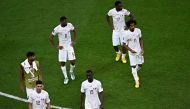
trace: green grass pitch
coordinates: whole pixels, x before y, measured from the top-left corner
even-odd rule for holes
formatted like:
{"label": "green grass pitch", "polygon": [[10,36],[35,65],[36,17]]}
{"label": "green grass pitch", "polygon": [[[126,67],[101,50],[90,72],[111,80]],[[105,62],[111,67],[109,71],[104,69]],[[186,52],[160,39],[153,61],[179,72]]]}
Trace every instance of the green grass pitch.
{"label": "green grass pitch", "polygon": [[[25,59],[25,53],[28,51],[34,51],[36,54],[38,59],[41,63],[43,74],[43,80],[45,84],[45,88],[49,93],[53,104],[66,107],[70,107],[74,109],[79,109],[80,99],[80,85],[83,80],[85,80],[85,71],[88,69],[92,69],[95,74],[95,78],[99,80],[103,83],[104,91],[104,109],[190,109],[190,78],[190,70],[189,66],[190,56],[190,1],[188,0],[123,0],[124,6],[136,16],[138,27],[142,30],[145,46],[145,63],[142,69],[139,73],[141,80],[142,87],[139,89],[135,89],[130,67],[129,64],[123,64],[115,62],[114,61],[115,56],[111,41],[111,31],[106,21],[105,16],[109,9],[113,8],[114,0],[1,0],[0,3],[0,64],[0,91],[22,97],[26,95],[19,90],[19,63]],[[75,51],[77,56],[76,73],[76,80],[71,82],[66,87],[63,83],[63,75],[60,69],[57,57],[57,51],[53,49],[48,41],[48,37],[53,28],[59,23],[59,17],[63,15],[67,16],[69,21],[75,26],[78,33],[78,38]],[[13,100],[0,96],[0,109],[25,109],[29,106],[25,103]]]}

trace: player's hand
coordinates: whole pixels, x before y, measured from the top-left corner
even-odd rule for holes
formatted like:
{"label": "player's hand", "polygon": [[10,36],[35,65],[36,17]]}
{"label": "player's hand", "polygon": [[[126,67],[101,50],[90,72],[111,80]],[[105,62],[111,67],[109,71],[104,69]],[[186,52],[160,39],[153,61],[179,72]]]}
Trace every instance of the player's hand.
{"label": "player's hand", "polygon": [[136,51],[132,50],[131,49],[131,53],[138,53]]}
{"label": "player's hand", "polygon": [[110,27],[113,29],[111,30],[115,30],[114,26]]}
{"label": "player's hand", "polygon": [[57,49],[61,50],[65,47],[62,46],[59,46],[58,44]]}
{"label": "player's hand", "polygon": [[124,30],[128,30],[128,29],[127,25]]}
{"label": "player's hand", "polygon": [[100,109],[103,109],[103,105],[100,105]]}
{"label": "player's hand", "polygon": [[71,43],[72,48],[73,46],[74,48],[75,43],[73,40]]}
{"label": "player's hand", "polygon": [[143,56],[144,54],[144,50],[142,48],[141,53]]}

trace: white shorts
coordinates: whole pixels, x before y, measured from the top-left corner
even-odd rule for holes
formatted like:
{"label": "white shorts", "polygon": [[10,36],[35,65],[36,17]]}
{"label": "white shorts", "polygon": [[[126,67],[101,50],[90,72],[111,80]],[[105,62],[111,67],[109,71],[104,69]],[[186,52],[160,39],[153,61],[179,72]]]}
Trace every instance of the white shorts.
{"label": "white shorts", "polygon": [[116,46],[123,45],[123,43],[125,38],[123,37],[126,37],[127,32],[125,31],[117,31],[113,30],[112,37],[112,42],[113,46]]}
{"label": "white shorts", "polygon": [[101,109],[99,108],[92,108],[91,105],[85,105],[85,109]]}
{"label": "white shorts", "polygon": [[62,49],[64,50],[59,50],[59,54],[58,59],[59,57],[59,62],[67,62],[67,60],[75,60],[76,59],[73,47],[72,48],[71,50],[66,50]]}
{"label": "white shorts", "polygon": [[129,55],[130,64],[131,66],[135,66],[141,64],[145,63],[144,62],[144,56],[143,56],[140,54],[137,55],[137,54],[128,53]]}
{"label": "white shorts", "polygon": [[36,88],[30,89],[31,88],[26,88],[26,92],[27,96],[28,99],[31,94],[35,89]]}

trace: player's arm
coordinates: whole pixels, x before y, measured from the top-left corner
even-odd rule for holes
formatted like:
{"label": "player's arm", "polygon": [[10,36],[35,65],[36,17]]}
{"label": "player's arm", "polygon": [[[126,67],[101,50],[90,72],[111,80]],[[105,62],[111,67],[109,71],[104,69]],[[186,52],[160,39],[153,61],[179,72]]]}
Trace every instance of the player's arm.
{"label": "player's arm", "polygon": [[77,34],[76,29],[74,29],[72,30],[73,34],[74,37],[72,41],[72,45],[73,47],[76,42],[77,38]]}
{"label": "player's arm", "polygon": [[144,44],[142,36],[140,39],[139,37],[141,49],[142,56],[144,53]]}
{"label": "player's arm", "polygon": [[23,92],[24,90],[24,86],[25,88],[24,83],[24,67],[23,69],[22,65],[20,65],[20,88]]}
{"label": "player's arm", "polygon": [[55,35],[51,34],[50,33],[49,40],[52,46],[56,48],[57,47],[54,42],[54,36]]}
{"label": "player's arm", "polygon": [[85,93],[82,93],[81,91],[81,95],[80,100],[81,98],[80,103],[80,109],[84,109],[84,105],[85,97]]}
{"label": "player's arm", "polygon": [[106,15],[106,17],[108,24],[112,30],[114,30],[113,23],[110,16],[108,15]]}
{"label": "player's arm", "polygon": [[42,81],[42,73],[40,64],[38,62],[38,66],[39,70],[38,68],[39,72],[38,75],[38,79]]}
{"label": "player's arm", "polygon": [[51,104],[49,103],[51,102],[47,103],[47,109],[51,109]]}
{"label": "player's arm", "polygon": [[103,109],[103,91],[99,93],[100,103],[101,101],[100,109]]}
{"label": "player's arm", "polygon": [[136,53],[136,51],[135,51],[129,47],[128,46],[127,44],[124,44],[124,47],[129,51],[132,53]]}
{"label": "player's arm", "polygon": [[59,49],[63,49],[63,46],[56,46],[56,44],[54,42],[54,35],[52,34],[50,34],[49,39],[50,42],[53,47]]}
{"label": "player's arm", "polygon": [[129,15],[129,19],[132,20],[134,20],[134,16],[131,12]]}
{"label": "player's arm", "polygon": [[32,109],[32,103],[29,103],[29,109]]}

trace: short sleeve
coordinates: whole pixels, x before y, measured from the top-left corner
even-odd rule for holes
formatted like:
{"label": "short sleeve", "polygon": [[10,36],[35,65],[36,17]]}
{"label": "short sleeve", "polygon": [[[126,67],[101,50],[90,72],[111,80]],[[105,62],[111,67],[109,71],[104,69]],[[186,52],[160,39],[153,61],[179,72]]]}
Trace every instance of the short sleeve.
{"label": "short sleeve", "polygon": [[50,103],[50,101],[49,94],[47,92],[46,99],[46,103]]}
{"label": "short sleeve", "polygon": [[34,98],[33,100],[32,94],[30,95],[29,96],[28,101],[29,103],[33,103]]}
{"label": "short sleeve", "polygon": [[84,93],[85,91],[84,87],[84,83],[82,83],[81,88],[81,93]]}
{"label": "short sleeve", "polygon": [[103,90],[103,88],[101,82],[98,82],[98,92],[102,92]]}
{"label": "short sleeve", "polygon": [[139,33],[139,38],[143,37],[142,36],[141,30],[139,29],[138,35]]}
{"label": "short sleeve", "polygon": [[73,25],[70,23],[70,30],[74,30],[75,29]]}
{"label": "short sleeve", "polygon": [[109,16],[113,16],[113,11],[112,10],[108,10],[110,11],[106,14]]}
{"label": "short sleeve", "polygon": [[125,15],[129,16],[130,14],[130,12],[128,10],[124,9],[124,15]]}
{"label": "short sleeve", "polygon": [[56,36],[58,32],[57,29],[58,28],[54,28],[52,32],[52,35]]}

